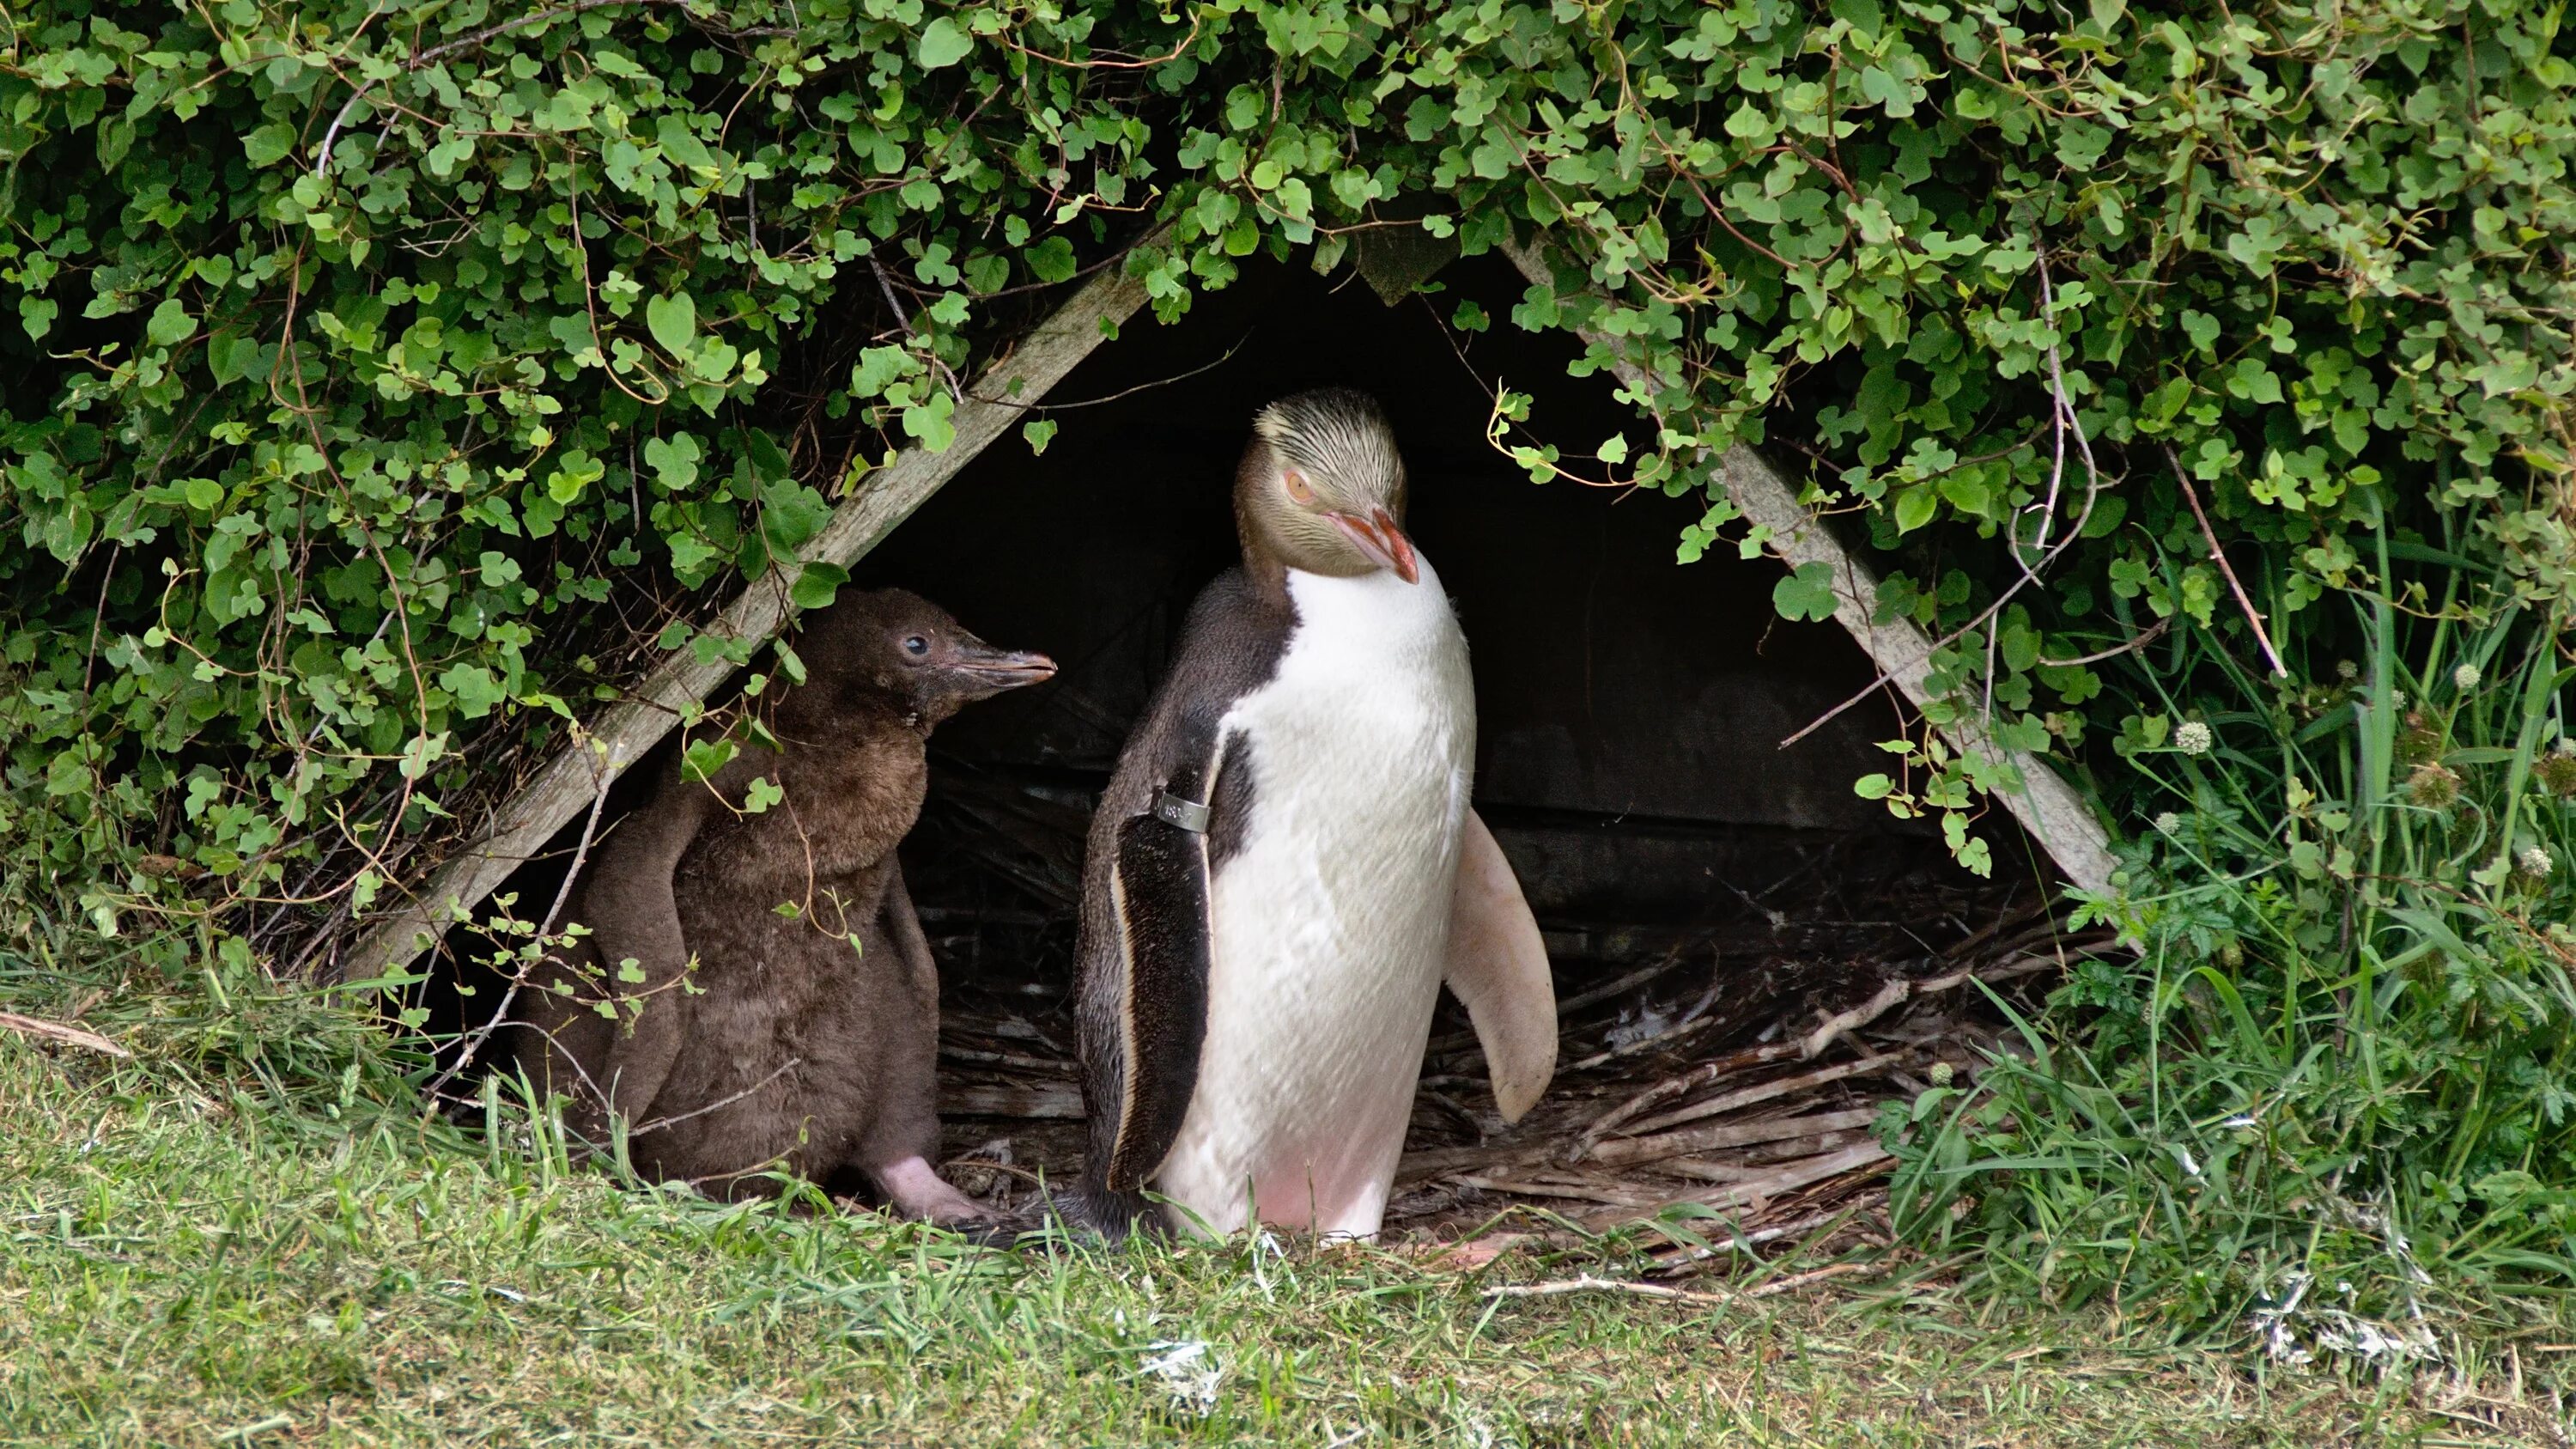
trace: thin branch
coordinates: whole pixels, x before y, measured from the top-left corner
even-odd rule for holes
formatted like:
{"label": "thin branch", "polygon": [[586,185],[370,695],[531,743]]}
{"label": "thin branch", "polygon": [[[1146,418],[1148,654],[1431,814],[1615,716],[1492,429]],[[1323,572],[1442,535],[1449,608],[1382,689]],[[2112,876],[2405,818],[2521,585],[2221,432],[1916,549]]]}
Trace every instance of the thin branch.
{"label": "thin branch", "polygon": [[1846,1262],[1827,1265],[1817,1269],[1768,1282],[1742,1292],[1742,1296],[1749,1298],[1764,1298],[1787,1293],[1830,1279],[1875,1271],[1879,1265],[1867,1262]]}
{"label": "thin branch", "polygon": [[2213,560],[2226,580],[2276,678],[2287,679],[2289,674],[2248,594],[2229,561],[2177,454],[2170,444],[2162,445],[2178,485],[2199,525]]}
{"label": "thin branch", "polygon": [[[2089,475],[2084,505],[2074,526],[2035,565],[2029,567],[1983,611],[1956,630],[1931,644],[1922,657],[1923,661],[1998,616],[2005,606],[2026,586],[2037,581],[2041,573],[2084,533],[2102,488],[2101,476],[2080,424],[2073,429]],[[1894,679],[1896,670],[1883,668],[1870,683],[1781,742],[1780,749],[1791,747],[1863,701]],[[2052,386],[2052,406],[2072,409],[2060,386]],[[1990,661],[1986,678],[1991,688],[1992,668]]]}
{"label": "thin branch", "polygon": [[[880,259],[872,255],[869,261],[884,297],[906,339],[918,342],[918,334],[909,321],[907,313],[895,292],[895,284]],[[929,350],[928,360],[944,379],[954,402],[961,405],[968,399],[966,393],[945,361],[937,356],[935,350]]]}
{"label": "thin branch", "polygon": [[1187,371],[1133,385],[1102,397],[1060,402],[1043,396],[1027,402],[1009,398],[997,399],[970,393],[972,400],[984,404],[1045,413],[1104,405],[1143,391],[1173,385],[1212,370],[1228,362],[1248,341],[1253,332],[1249,330],[1216,359]]}
{"label": "thin branch", "polygon": [[1005,33],[995,36],[1006,48],[1028,57],[1064,68],[1087,70],[1136,70],[1149,69],[1178,59],[1197,38],[1204,20],[1204,14],[1194,14],[1189,32],[1171,51],[1159,56],[1134,60],[1079,60],[1055,56],[1020,44]]}
{"label": "thin branch", "polygon": [[2167,618],[2158,620],[2123,644],[2072,659],[2042,658],[2039,662],[2042,667],[2071,667],[2096,663],[2146,647],[2168,631],[2172,621]]}
{"label": "thin branch", "polygon": [[737,1092],[685,1113],[657,1119],[629,1129],[627,1135],[630,1140],[718,1110],[747,1098],[802,1064],[802,1057],[790,1059],[765,1077]]}
{"label": "thin branch", "polygon": [[1878,1264],[1846,1261],[1741,1290],[1731,1291],[1690,1290],[1647,1282],[1605,1279],[1586,1273],[1574,1279],[1516,1285],[1499,1285],[1483,1289],[1482,1296],[1489,1299],[1550,1297],[1589,1291],[1609,1291],[1667,1300],[1719,1305],[1780,1295],[1835,1278],[1877,1270]]}
{"label": "thin branch", "polygon": [[[610,787],[617,776],[616,761],[612,758],[601,760],[594,798],[569,868],[536,933],[534,943],[540,953],[585,864]],[[434,1101],[440,1090],[473,1064],[481,1048],[504,1022],[534,963],[517,970],[490,1017],[463,1041],[456,1060],[430,1082],[422,1095]]]}
{"label": "thin branch", "polygon": [[1549,1297],[1588,1291],[1611,1291],[1667,1300],[1721,1305],[1735,1302],[1739,1294],[1691,1290],[1637,1281],[1605,1279],[1586,1273],[1574,1279],[1530,1284],[1498,1285],[1483,1289],[1482,1296],[1488,1299]]}

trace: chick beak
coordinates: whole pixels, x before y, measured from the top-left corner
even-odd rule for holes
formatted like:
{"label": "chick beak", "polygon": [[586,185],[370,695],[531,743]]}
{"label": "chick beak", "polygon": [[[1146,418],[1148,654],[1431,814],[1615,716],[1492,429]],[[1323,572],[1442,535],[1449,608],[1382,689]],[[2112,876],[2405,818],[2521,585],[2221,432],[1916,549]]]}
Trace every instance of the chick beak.
{"label": "chick beak", "polygon": [[1058,670],[1052,658],[1040,653],[1000,650],[976,640],[962,645],[951,668],[991,692],[995,692],[1040,683],[1052,677]]}
{"label": "chick beak", "polygon": [[1368,519],[1340,511],[1329,512],[1324,515],[1364,556],[1409,583],[1419,583],[1419,570],[1417,556],[1409,540],[1388,511],[1381,507],[1372,510]]}

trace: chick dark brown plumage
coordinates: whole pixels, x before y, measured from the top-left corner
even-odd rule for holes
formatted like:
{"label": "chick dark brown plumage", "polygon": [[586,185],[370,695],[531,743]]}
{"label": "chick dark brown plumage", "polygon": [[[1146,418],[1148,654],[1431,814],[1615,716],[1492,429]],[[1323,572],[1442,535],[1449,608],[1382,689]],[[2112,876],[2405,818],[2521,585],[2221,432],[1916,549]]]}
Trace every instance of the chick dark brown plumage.
{"label": "chick dark brown plumage", "polygon": [[[567,917],[591,931],[535,979],[516,1039],[517,1064],[539,1086],[572,1099],[575,1131],[604,1142],[611,1112],[627,1125],[630,1160],[641,1174],[725,1193],[762,1190],[751,1174],[780,1165],[816,1181],[863,1171],[889,1206],[913,1216],[959,1221],[987,1215],[934,1173],[938,975],[901,879],[895,848],[916,822],[926,788],[925,740],[932,727],[967,703],[1053,674],[1044,656],[993,650],[917,595],[886,591],[852,596],[808,618],[795,646],[808,675],[758,711],[778,747],[748,745],[708,781],[690,780],[674,758],[647,802],[616,826],[577,885]],[[756,813],[745,808],[759,796],[784,795]]]}

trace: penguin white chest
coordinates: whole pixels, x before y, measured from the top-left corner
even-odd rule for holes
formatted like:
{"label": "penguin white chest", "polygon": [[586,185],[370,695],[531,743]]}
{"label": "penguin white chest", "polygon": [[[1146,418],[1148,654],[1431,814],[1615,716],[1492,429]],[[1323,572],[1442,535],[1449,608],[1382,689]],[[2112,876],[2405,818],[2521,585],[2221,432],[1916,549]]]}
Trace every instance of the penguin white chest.
{"label": "penguin white chest", "polygon": [[1347,579],[1289,573],[1298,622],[1269,682],[1238,700],[1225,718],[1228,768],[1249,770],[1251,802],[1239,850],[1219,865],[1210,889],[1211,954],[1206,1027],[1192,1102],[1156,1187],[1221,1233],[1244,1227],[1249,1213],[1279,1225],[1363,1235],[1376,1232],[1401,1149],[1439,986],[1475,744],[1472,684],[1463,636],[1427,559],[1417,585],[1383,572]]}

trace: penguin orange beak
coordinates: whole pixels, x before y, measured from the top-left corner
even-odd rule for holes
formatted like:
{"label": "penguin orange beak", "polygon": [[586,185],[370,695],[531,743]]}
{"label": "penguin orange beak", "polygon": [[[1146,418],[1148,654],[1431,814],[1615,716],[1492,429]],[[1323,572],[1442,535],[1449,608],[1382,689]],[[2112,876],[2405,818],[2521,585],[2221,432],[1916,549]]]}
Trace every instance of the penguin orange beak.
{"label": "penguin orange beak", "polygon": [[1376,507],[1366,519],[1355,514],[1337,511],[1326,512],[1323,516],[1371,561],[1393,572],[1407,583],[1419,583],[1418,558],[1409,540],[1386,509]]}

